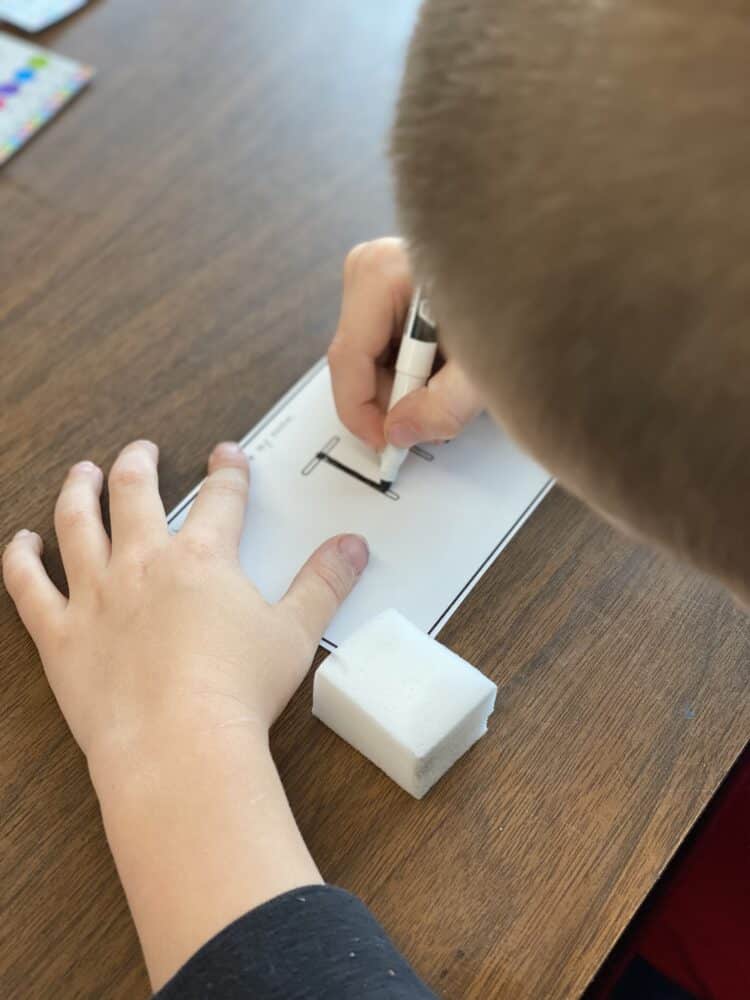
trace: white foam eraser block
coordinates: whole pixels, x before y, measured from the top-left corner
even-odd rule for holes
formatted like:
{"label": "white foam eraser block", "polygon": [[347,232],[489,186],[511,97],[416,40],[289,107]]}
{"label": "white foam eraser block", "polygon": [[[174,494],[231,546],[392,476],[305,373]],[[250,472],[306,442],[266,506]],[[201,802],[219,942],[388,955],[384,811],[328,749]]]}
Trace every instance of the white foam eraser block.
{"label": "white foam eraser block", "polygon": [[325,660],[314,676],[313,714],[369,759],[408,792],[419,799],[487,730],[487,719],[493,711],[497,689],[495,684],[469,663],[415,627],[398,612],[390,608],[359,628]]}

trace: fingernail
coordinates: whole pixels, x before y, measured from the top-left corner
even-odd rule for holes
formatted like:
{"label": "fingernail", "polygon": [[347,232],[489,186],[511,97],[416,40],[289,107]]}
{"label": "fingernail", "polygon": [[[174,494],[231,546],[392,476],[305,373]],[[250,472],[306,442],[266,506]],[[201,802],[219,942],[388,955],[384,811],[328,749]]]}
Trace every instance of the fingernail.
{"label": "fingernail", "polygon": [[75,464],[72,468],[71,471],[75,473],[84,473],[88,474],[98,470],[97,467],[93,462],[86,460]]}
{"label": "fingernail", "polygon": [[360,575],[364,570],[368,563],[369,559],[369,549],[366,541],[362,536],[353,534],[343,535],[339,540],[338,545],[339,551],[349,563],[356,575]]}
{"label": "fingernail", "polygon": [[394,424],[388,431],[387,438],[389,443],[398,448],[409,448],[418,443],[422,437],[414,424],[407,422],[402,422]]}
{"label": "fingernail", "polygon": [[42,546],[43,545],[41,537],[38,533],[25,529],[20,529],[13,537],[12,541],[20,540],[24,540],[28,539],[33,540],[36,544],[37,549],[41,552]]}
{"label": "fingernail", "polygon": [[158,459],[159,449],[155,443],[147,439],[141,439],[134,443],[150,452],[155,459]]}
{"label": "fingernail", "polygon": [[243,453],[242,450],[236,442],[221,442],[214,447],[213,454],[215,456],[221,456],[229,458],[234,458]]}

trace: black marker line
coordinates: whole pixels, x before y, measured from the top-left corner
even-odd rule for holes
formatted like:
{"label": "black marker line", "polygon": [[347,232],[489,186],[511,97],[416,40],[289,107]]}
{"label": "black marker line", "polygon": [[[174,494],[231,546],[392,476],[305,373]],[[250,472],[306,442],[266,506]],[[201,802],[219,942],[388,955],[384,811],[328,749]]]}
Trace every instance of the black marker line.
{"label": "black marker line", "polygon": [[326,444],[321,450],[327,456],[340,441],[340,438],[337,436],[333,436]]}
{"label": "black marker line", "polygon": [[[239,444],[243,449],[262,432],[282,410],[307,387],[325,366],[324,362],[315,365],[291,387],[266,416],[240,440]],[[434,629],[498,552],[504,541],[549,486],[548,480],[508,531],[495,546],[434,623],[426,634],[431,635]],[[177,508],[172,511],[167,523],[169,525],[176,520],[185,508],[193,502],[205,480],[201,480],[183,500]],[[382,492],[380,484],[364,477],[326,455],[322,455],[323,459],[338,466],[345,472],[359,479],[379,492]],[[385,495],[398,500],[398,495],[389,490]],[[337,644],[322,636],[333,648],[339,648]],[[316,457],[321,458],[321,452]]]}
{"label": "black marker line", "polygon": [[339,443],[340,439],[338,436],[333,436],[320,451],[302,469],[302,475],[305,476],[309,475],[320,464],[321,458],[321,453],[324,457]]}
{"label": "black marker line", "polygon": [[386,496],[391,499],[398,500],[398,495],[391,490],[387,488],[382,487],[380,483],[370,479],[360,473],[340,462],[323,451],[317,453],[316,458],[321,461],[324,461],[344,472],[364,484],[369,486],[374,489],[379,493]]}

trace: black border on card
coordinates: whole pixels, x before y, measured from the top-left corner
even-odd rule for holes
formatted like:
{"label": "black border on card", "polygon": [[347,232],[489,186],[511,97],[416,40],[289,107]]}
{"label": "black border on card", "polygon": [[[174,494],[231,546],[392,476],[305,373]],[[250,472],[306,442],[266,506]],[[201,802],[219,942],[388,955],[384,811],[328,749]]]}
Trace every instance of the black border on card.
{"label": "black border on card", "polygon": [[[481,576],[486,571],[503,548],[534,510],[554,484],[554,479],[550,477],[478,567],[452,599],[427,632],[431,636],[440,628],[453,609],[458,605]],[[244,450],[268,425],[307,385],[327,364],[324,357],[295,383],[259,423],[254,426],[239,443]],[[171,511],[167,518],[168,525],[193,501],[204,481],[202,481]],[[338,644],[323,636],[320,644],[329,651],[338,648]]]}
{"label": "black border on card", "polygon": [[553,485],[553,479],[549,478],[512,525],[501,538],[490,553],[449,604],[442,614],[438,617],[428,631],[428,635],[432,635],[456,603],[461,601],[467,592],[490,565],[505,545],[533,511]]}

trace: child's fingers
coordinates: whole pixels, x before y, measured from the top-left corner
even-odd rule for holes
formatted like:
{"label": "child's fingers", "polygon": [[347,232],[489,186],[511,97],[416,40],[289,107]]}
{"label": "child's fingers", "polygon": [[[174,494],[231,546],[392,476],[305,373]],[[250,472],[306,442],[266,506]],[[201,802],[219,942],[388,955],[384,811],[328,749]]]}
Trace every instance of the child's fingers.
{"label": "child's fingers", "polygon": [[66,607],[66,600],[50,580],[41,561],[43,543],[39,535],[23,530],[18,532],[3,553],[2,564],[4,582],[22,620],[35,642],[39,645],[42,631],[47,627],[56,625]]}
{"label": "child's fingers", "polygon": [[369,561],[369,551],[366,540],[359,535],[347,534],[334,537],[320,546],[298,573],[280,604],[292,612],[302,624],[313,641],[317,643],[334,614],[353,588]]}
{"label": "child's fingers", "polygon": [[246,514],[249,489],[249,463],[246,455],[236,443],[225,442],[215,448],[209,459],[209,475],[203,483],[180,532],[180,538],[192,538],[214,551],[229,557],[236,557]]}
{"label": "child's fingers", "polygon": [[343,424],[355,435],[376,450],[382,450],[385,442],[383,431],[384,413],[377,401],[377,387],[376,360],[341,338],[332,343],[328,353],[328,358],[337,413]]}
{"label": "child's fingers", "polygon": [[100,501],[103,478],[102,471],[90,462],[81,462],[71,468],[61,490],[55,508],[55,528],[66,574],[71,591],[102,571],[108,562],[110,550],[109,540],[103,526]]}
{"label": "child's fingers", "polygon": [[109,502],[113,550],[136,545],[146,547],[160,543],[167,538],[166,514],[159,493],[157,465],[158,459],[158,447],[150,441],[137,441],[125,446],[115,461],[109,474]]}
{"label": "child's fingers", "polygon": [[338,327],[328,352],[333,392],[339,417],[348,429],[375,448],[383,448],[383,413],[377,401],[377,375],[378,359],[398,332],[408,309],[412,288],[409,266],[402,242],[396,239],[381,239],[355,247],[348,256],[345,266],[341,312]]}
{"label": "child's fingers", "polygon": [[426,386],[407,395],[389,412],[385,424],[385,435],[388,442],[400,448],[408,448],[425,441],[449,440],[457,436],[482,410],[482,402],[478,392],[459,367],[449,360],[430,380]]}

